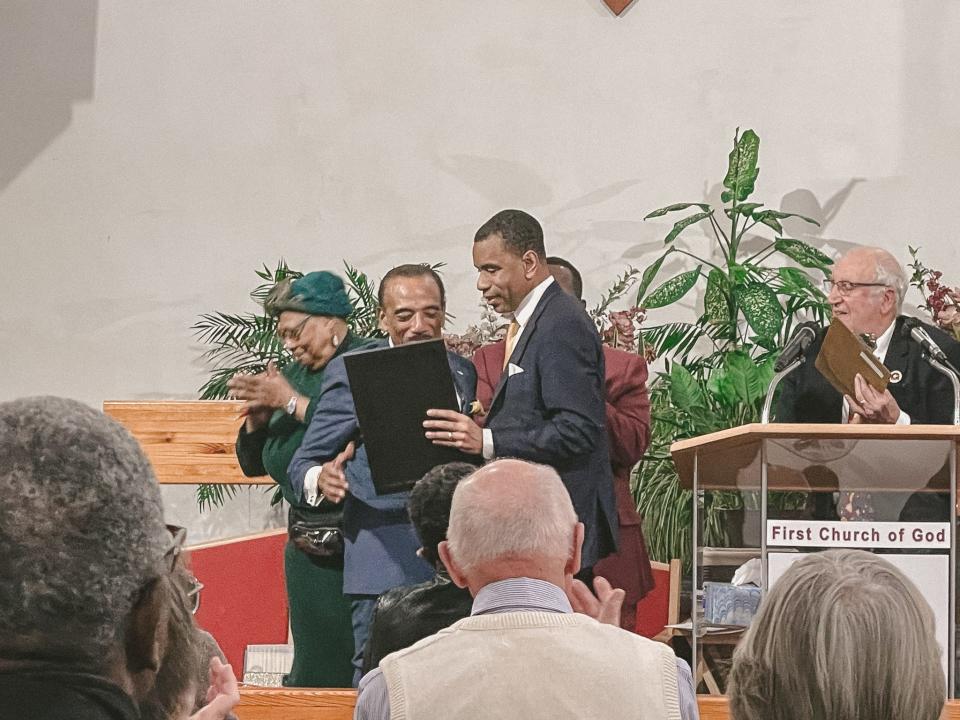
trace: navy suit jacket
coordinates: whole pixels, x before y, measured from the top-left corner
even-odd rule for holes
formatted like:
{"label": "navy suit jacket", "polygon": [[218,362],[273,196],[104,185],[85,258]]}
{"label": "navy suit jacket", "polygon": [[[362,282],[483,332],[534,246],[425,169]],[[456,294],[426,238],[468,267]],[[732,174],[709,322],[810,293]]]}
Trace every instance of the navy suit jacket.
{"label": "navy suit jacket", "polygon": [[552,466],[556,469],[569,492],[579,519],[586,526],[581,565],[586,569],[615,550],[618,525],[605,419],[604,356],[598,332],[578,300],[568,295],[554,282],[547,287],[512,352],[509,363],[523,371],[504,371],[494,392],[486,422],[493,435],[494,452],[497,457],[515,457]]}
{"label": "navy suit jacket", "polygon": [[[323,385],[316,403],[316,409],[299,448],[291,461],[288,472],[293,491],[302,494],[306,472],[313,466],[330,461],[352,440],[356,441],[355,455],[344,467],[349,489],[344,505],[345,556],[344,561],[344,593],[377,595],[399,585],[426,581],[435,574],[433,568],[415,554],[420,545],[407,515],[408,492],[377,495],[370,471],[365,446],[360,435],[357,417],[343,356],[337,356],[326,367]],[[448,351],[448,359],[463,413],[467,411],[475,398],[476,372],[471,362]],[[385,339],[357,349],[388,346]]]}

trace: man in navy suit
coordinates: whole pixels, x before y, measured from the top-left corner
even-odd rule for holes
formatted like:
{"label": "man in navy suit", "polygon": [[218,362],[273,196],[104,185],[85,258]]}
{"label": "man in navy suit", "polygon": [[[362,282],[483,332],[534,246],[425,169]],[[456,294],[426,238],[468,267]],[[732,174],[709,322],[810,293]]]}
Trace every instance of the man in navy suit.
{"label": "man in navy suit", "polygon": [[[359,428],[343,356],[330,361],[314,414],[302,442],[289,467],[290,481],[308,503],[316,504],[321,497],[344,503],[344,593],[350,597],[355,645],[354,685],[358,684],[371,617],[379,594],[400,585],[424,582],[433,576],[435,570],[417,555],[420,545],[406,512],[409,493],[376,494]],[[384,276],[379,288],[379,325],[390,337],[370,344],[367,348],[440,338],[445,316],[445,294],[441,278],[428,265],[411,264],[395,267]],[[448,358],[461,409],[466,413],[475,396],[476,374],[471,362],[449,351]]]}
{"label": "man in navy suit", "polygon": [[598,333],[580,302],[563,291],[555,282],[548,267],[541,226],[535,218],[519,210],[505,210],[496,214],[475,233],[472,259],[478,271],[477,287],[494,310],[512,319],[506,343],[504,366],[483,430],[468,417],[448,410],[428,410],[427,437],[437,444],[455,447],[469,454],[482,453],[484,458],[513,457],[554,467],[562,479],[585,530],[581,577],[590,580],[594,563],[616,549],[617,517],[605,419],[604,358]]}

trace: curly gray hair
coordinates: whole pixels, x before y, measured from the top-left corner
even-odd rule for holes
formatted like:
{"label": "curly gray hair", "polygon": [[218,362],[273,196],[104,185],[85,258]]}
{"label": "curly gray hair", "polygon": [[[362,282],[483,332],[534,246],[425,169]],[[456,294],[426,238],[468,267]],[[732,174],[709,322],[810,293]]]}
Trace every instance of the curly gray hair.
{"label": "curly gray hair", "polygon": [[159,489],[151,467],[136,441],[116,422],[77,401],[40,396],[0,404],[0,526],[0,654],[41,653],[46,656],[102,661],[122,635],[124,623],[145,583],[160,574],[160,564],[170,540],[164,525]]}

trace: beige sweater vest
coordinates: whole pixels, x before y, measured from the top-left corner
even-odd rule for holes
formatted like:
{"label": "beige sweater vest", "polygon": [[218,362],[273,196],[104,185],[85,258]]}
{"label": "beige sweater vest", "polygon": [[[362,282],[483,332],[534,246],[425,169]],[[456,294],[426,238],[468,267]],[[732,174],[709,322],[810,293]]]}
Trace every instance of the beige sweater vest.
{"label": "beige sweater vest", "polygon": [[596,719],[680,720],[676,658],[668,647],[579,614],[539,612],[514,612],[468,617],[410,647],[387,656],[380,665],[389,689],[391,720],[487,719]]}

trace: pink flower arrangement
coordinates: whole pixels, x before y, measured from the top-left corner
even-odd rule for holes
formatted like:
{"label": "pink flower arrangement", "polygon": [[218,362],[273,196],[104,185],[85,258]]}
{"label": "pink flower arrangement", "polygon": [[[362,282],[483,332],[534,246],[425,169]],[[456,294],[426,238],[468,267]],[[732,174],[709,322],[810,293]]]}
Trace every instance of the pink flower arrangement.
{"label": "pink flower arrangement", "polygon": [[918,288],[923,296],[925,303],[919,307],[928,311],[933,321],[937,326],[953,335],[956,339],[960,340],[960,288],[947,286],[941,282],[943,272],[925,267],[917,256],[918,248],[908,247],[914,261],[909,265],[914,270],[911,280],[911,285]]}

